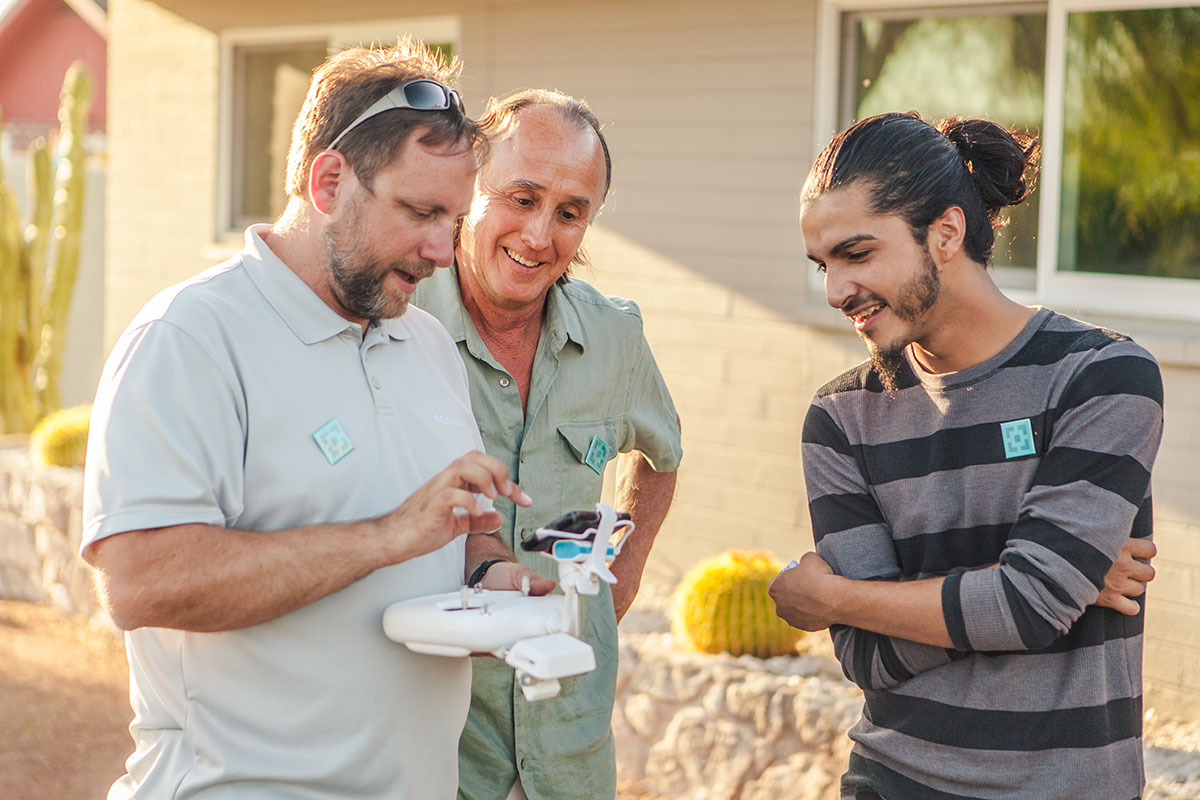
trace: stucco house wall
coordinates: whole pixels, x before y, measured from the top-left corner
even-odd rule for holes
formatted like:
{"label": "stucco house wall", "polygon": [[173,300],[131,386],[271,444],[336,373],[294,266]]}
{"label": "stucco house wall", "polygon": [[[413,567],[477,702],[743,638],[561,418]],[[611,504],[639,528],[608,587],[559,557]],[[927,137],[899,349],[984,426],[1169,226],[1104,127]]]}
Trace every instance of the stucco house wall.
{"label": "stucco house wall", "polygon": [[[635,298],[643,308],[648,336],[679,407],[686,453],[673,509],[655,546],[650,573],[670,580],[697,560],[732,546],[767,548],[789,558],[812,547],[799,454],[801,426],[808,402],[819,385],[864,357],[861,345],[811,282],[796,219],[796,195],[814,153],[814,78],[819,17],[818,0],[762,0],[737,5],[711,0],[585,0],[567,4],[536,0],[451,0],[447,2],[356,0],[335,5],[277,0],[248,4],[222,0],[115,0],[110,5],[110,161],[105,337],[109,344],[151,293],[222,259],[238,242],[218,225],[222,31],[288,24],[345,24],[348,20],[452,15],[458,23],[458,50],[467,65],[461,86],[472,111],[489,95],[522,86],[547,86],[586,97],[606,123],[615,165],[613,192],[587,243],[597,267],[580,275],[606,291]],[[1200,717],[1200,650],[1200,505],[1194,453],[1200,442],[1200,324],[1116,319],[1060,308],[1127,331],[1151,348],[1163,363],[1167,389],[1167,430],[1155,479],[1159,578],[1152,586],[1146,654],[1148,699],[1165,713]]]}

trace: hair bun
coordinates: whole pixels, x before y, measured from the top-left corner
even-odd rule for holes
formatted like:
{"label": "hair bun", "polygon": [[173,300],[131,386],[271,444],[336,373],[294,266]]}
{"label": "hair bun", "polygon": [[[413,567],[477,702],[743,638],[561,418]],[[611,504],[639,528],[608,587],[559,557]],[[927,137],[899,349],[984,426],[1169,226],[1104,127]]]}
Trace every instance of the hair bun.
{"label": "hair bun", "polygon": [[989,217],[994,224],[1001,208],[1022,202],[1033,189],[1033,175],[1040,149],[1037,140],[1025,133],[1008,129],[988,120],[952,117],[940,121],[935,127],[956,147],[979,191]]}

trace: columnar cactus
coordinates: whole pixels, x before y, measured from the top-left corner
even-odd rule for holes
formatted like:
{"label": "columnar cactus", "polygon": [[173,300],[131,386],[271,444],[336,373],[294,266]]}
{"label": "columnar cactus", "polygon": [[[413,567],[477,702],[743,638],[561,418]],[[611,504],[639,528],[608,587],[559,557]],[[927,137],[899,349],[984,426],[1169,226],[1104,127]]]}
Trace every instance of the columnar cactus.
{"label": "columnar cactus", "polygon": [[776,616],[773,602],[768,593],[768,584],[784,565],[765,552],[731,550],[719,556],[700,562],[683,579],[676,590],[673,617],[673,630],[676,640],[686,642],[699,651],[711,653],[727,652],[733,655],[748,654],[764,658],[795,653],[797,643],[804,634]]}
{"label": "columnar cactus", "polygon": [[30,223],[22,230],[16,198],[0,172],[0,433],[27,432],[37,419],[60,406],[59,379],[65,342],[67,314],[79,264],[85,182],[84,126],[91,95],[91,82],[83,65],[77,61],[67,70],[60,98],[57,172],[52,187],[49,151],[41,138],[30,147]]}

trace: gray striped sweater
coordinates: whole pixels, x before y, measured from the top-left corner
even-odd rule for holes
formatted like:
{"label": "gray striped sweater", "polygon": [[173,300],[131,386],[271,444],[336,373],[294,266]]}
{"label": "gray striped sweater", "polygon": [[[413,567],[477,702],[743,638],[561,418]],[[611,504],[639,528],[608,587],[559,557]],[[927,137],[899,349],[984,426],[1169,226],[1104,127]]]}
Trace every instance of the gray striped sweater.
{"label": "gray striped sweater", "polygon": [[819,390],[806,419],[803,438],[804,469],[817,551],[838,574],[855,579],[898,580],[945,576],[941,604],[954,649],[939,648],[838,625],[831,632],[844,673],[866,693],[863,716],[850,734],[855,743],[842,797],[926,800],[957,798],[1137,798],[1142,793],[1141,690],[1142,614],[1131,617],[1092,605],[1127,537],[1151,536],[1150,472],[1161,436],[1162,381],[1154,358],[1128,338],[1040,308],[1008,348],[982,364],[949,375],[919,375],[910,361],[890,399],[868,363],[849,371]]}

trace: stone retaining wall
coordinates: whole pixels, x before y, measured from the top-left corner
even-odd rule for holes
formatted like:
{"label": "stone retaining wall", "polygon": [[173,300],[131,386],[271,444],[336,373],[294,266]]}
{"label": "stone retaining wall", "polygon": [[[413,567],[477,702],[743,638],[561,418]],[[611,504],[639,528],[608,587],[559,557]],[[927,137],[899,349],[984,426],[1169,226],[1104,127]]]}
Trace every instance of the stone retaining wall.
{"label": "stone retaining wall", "polygon": [[620,780],[633,782],[660,796],[687,800],[836,800],[851,743],[844,733],[857,720],[862,700],[861,692],[842,678],[837,663],[827,656],[807,655],[764,660],[683,652],[673,645],[669,634],[622,634],[614,726]]}
{"label": "stone retaining wall", "polygon": [[0,597],[48,604],[63,612],[90,618],[112,626],[94,595],[91,571],[78,555],[82,528],[82,470],[77,468],[41,467],[32,464],[24,441],[15,437],[0,447]]}
{"label": "stone retaining wall", "polygon": [[670,588],[643,585],[634,606],[621,622],[617,694],[613,722],[620,778],[661,796],[681,800],[837,800],[839,776],[844,772],[851,744],[845,733],[860,716],[862,692],[843,677],[827,635],[806,636],[798,656],[765,659],[703,654],[680,649],[669,634]]}

